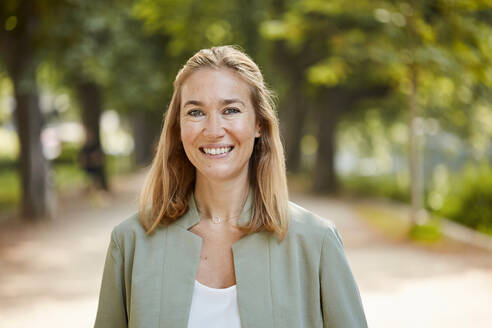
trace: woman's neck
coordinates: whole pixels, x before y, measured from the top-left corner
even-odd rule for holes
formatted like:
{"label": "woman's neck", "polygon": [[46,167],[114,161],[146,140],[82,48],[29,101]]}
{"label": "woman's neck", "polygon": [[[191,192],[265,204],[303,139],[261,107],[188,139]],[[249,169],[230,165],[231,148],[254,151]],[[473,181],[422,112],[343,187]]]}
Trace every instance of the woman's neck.
{"label": "woman's neck", "polygon": [[238,217],[242,210],[249,192],[249,181],[247,176],[243,177],[238,177],[238,179],[226,181],[212,181],[198,175],[195,184],[194,196],[199,211],[202,216],[210,218],[217,216],[226,219],[234,219]]}

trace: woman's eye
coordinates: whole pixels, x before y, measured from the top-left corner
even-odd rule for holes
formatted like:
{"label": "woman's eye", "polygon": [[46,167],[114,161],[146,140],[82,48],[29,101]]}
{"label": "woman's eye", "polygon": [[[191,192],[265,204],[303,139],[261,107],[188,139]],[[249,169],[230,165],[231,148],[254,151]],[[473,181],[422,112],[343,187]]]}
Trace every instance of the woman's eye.
{"label": "woman's eye", "polygon": [[226,114],[230,114],[239,113],[240,111],[239,109],[235,108],[228,108],[224,110],[225,115]]}
{"label": "woman's eye", "polygon": [[201,116],[203,114],[201,110],[195,109],[194,110],[190,110],[188,113],[188,115],[195,117]]}

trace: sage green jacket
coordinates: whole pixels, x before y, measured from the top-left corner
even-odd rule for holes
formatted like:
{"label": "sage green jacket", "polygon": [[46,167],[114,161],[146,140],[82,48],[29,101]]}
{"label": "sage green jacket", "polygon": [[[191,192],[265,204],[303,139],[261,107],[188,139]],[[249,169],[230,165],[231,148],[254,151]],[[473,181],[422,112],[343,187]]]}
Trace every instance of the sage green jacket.
{"label": "sage green jacket", "polygon": [[[367,327],[359,292],[345,256],[341,239],[334,224],[289,201],[290,225],[286,238],[281,242],[269,232],[259,232],[243,237],[232,246],[233,251],[240,319],[242,328],[269,327],[329,327],[352,328]],[[191,196],[187,213],[169,226],[157,228],[153,235],[147,236],[136,214],[115,227],[112,233],[104,269],[95,324],[95,328],[130,327],[137,328],[186,328],[201,249],[201,237],[187,230],[199,222],[194,197]],[[243,224],[249,221],[253,197],[251,190],[238,223]]]}

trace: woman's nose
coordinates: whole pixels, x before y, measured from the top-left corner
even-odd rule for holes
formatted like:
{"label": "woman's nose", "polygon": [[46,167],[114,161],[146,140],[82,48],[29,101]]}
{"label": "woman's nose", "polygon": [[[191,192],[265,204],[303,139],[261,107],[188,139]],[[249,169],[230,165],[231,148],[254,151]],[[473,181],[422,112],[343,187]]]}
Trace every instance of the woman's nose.
{"label": "woman's nose", "polygon": [[207,117],[205,124],[204,132],[204,136],[214,138],[220,137],[224,135],[225,131],[223,125],[222,119],[221,119],[220,115],[212,114]]}

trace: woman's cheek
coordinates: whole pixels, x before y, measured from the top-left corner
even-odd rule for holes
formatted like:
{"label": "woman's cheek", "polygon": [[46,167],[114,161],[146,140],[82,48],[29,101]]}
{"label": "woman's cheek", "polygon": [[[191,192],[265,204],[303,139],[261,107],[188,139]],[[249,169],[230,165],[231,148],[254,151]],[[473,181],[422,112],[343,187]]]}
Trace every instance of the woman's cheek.
{"label": "woman's cheek", "polygon": [[198,136],[200,129],[198,125],[199,124],[191,124],[188,122],[184,122],[181,127],[181,139],[184,145],[185,144],[191,144],[196,137]]}
{"label": "woman's cheek", "polygon": [[230,130],[235,132],[239,139],[243,140],[243,142],[252,137],[253,136],[254,138],[255,129],[254,131],[254,126],[248,121],[243,120],[239,121],[233,123],[235,124],[232,125]]}

